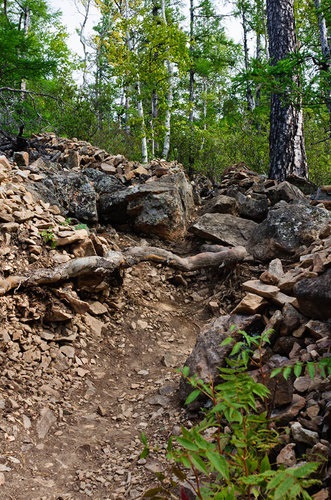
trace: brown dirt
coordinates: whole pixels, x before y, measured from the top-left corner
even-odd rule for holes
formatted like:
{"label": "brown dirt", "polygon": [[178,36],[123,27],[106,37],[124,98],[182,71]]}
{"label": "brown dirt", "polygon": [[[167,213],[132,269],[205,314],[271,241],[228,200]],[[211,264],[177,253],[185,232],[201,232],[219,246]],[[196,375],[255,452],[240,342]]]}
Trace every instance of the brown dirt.
{"label": "brown dirt", "polygon": [[[179,377],[176,368],[182,366],[192,349],[199,329],[213,314],[209,302],[217,303],[221,313],[238,299],[239,275],[248,272],[243,267],[226,273],[201,271],[183,275],[148,263],[142,263],[126,271],[122,285],[115,287],[104,302],[109,312],[100,318],[104,324],[101,335],[79,323],[79,336],[72,343],[84,371],[61,369],[61,361],[53,368],[41,372],[36,364],[21,364],[18,360],[3,357],[0,393],[1,434],[0,471],[0,497],[4,499],[27,500],[48,499],[99,499],[142,498],[143,492],[157,483],[155,471],[165,469],[165,452],[169,436],[177,432],[182,421],[186,423],[188,416],[179,404],[176,393]],[[146,434],[153,453],[145,460],[139,459],[143,448],[140,438],[142,432]],[[17,300],[22,303],[25,299],[23,293]],[[29,302],[37,301],[34,293]],[[48,413],[42,420],[43,411]]]}

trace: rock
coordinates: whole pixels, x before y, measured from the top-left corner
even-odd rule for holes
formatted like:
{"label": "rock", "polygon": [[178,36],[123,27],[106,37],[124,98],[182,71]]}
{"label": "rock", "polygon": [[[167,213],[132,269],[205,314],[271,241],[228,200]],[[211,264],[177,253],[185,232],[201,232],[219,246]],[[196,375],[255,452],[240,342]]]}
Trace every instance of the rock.
{"label": "rock", "polygon": [[212,198],[211,202],[207,204],[206,208],[204,209],[204,213],[216,213],[238,215],[237,206],[236,198],[224,195],[219,195],[214,198]]}
{"label": "rock", "polygon": [[107,163],[101,163],[101,170],[106,173],[109,174],[115,175],[117,171],[115,166]]}
{"label": "rock", "polygon": [[280,330],[280,335],[288,335],[290,334],[306,322],[306,318],[294,307],[290,303],[286,303],[282,310],[283,319],[282,324]]}
{"label": "rock", "polygon": [[170,400],[167,396],[159,395],[155,395],[148,398],[147,399],[147,403],[149,403],[151,405],[158,405],[166,408],[170,406]]}
{"label": "rock", "polygon": [[294,382],[294,387],[298,392],[302,393],[306,392],[310,389],[313,384],[312,379],[308,376],[303,376],[296,378],[296,380]]}
{"label": "rock", "polygon": [[294,202],[298,200],[304,200],[305,196],[303,192],[297,187],[287,181],[283,181],[276,184],[266,190],[266,193],[272,205],[274,205],[282,200],[289,203]]}
{"label": "rock", "polygon": [[103,322],[87,313],[84,315],[85,321],[85,322],[91,335],[96,336],[101,336],[104,325],[104,323]]}
{"label": "rock", "polygon": [[329,495],[329,490],[325,488],[323,488],[318,492],[316,493],[312,496],[313,500],[329,500],[330,496]]}
{"label": "rock", "polygon": [[296,444],[294,443],[288,443],[279,453],[277,456],[276,461],[279,466],[282,465],[286,468],[291,467],[295,465],[297,461],[296,458],[295,449],[294,451]]}
{"label": "rock", "polygon": [[156,181],[143,185],[135,187],[132,194],[127,209],[128,214],[132,217],[134,217],[133,226],[136,231],[148,234],[154,234],[166,240],[175,240],[183,237],[186,232],[187,223],[194,206],[192,188],[190,184],[187,180],[184,173],[180,173],[162,177]]}
{"label": "rock", "polygon": [[302,245],[309,245],[322,233],[329,224],[330,216],[326,210],[318,207],[313,207],[303,202],[300,202],[290,205],[282,200],[270,210],[266,220],[254,228],[249,243],[249,249],[255,259],[265,261],[281,257],[288,258],[294,255]]}
{"label": "rock", "polygon": [[253,193],[245,195],[239,191],[236,196],[238,211],[239,215],[244,218],[258,222],[262,221],[267,217],[268,211],[268,200],[267,196],[263,194]]}
{"label": "rock", "polygon": [[321,339],[325,337],[331,338],[331,321],[326,322],[322,322],[315,320],[310,320],[307,324],[306,322],[306,327],[314,338],[317,339]]}
{"label": "rock", "polygon": [[25,166],[25,167],[29,165],[29,156],[28,152],[24,151],[19,151],[21,152],[14,152],[13,157],[13,162],[14,162],[19,166]]}
{"label": "rock", "polygon": [[107,307],[103,304],[97,301],[88,304],[89,306],[89,312],[90,312],[94,315],[99,316],[97,315],[102,315],[108,312],[108,311]]}
{"label": "rock", "polygon": [[317,432],[314,432],[304,428],[299,422],[293,422],[291,425],[291,431],[293,439],[297,442],[306,444],[312,447],[314,445],[318,442],[319,437]]}
{"label": "rock", "polygon": [[76,229],[78,230],[63,231],[54,236],[54,242],[57,248],[58,247],[65,246],[73,243],[88,239],[89,235],[88,231],[85,229]]}
{"label": "rock", "polygon": [[242,284],[244,289],[256,294],[260,296],[271,300],[277,304],[282,306],[286,304],[290,304],[297,305],[296,299],[285,294],[279,291],[279,288],[273,285],[268,285],[263,283],[259,280],[250,280]]}
{"label": "rock", "polygon": [[[44,180],[44,185],[52,192],[53,196],[55,195],[57,202],[56,204],[64,208],[68,216],[74,217],[83,222],[94,223],[98,220],[96,197],[96,193],[92,184],[86,176],[80,172],[74,172],[64,172],[53,175]],[[38,184],[38,191],[40,188]]]}
{"label": "rock", "polygon": [[44,439],[48,433],[51,427],[57,422],[57,418],[52,410],[46,407],[42,409],[40,413],[40,417],[37,422],[36,427],[37,434],[39,438],[40,439]]}
{"label": "rock", "polygon": [[2,155],[0,155],[0,164],[1,166],[7,168],[5,169],[11,170],[11,165],[6,156]]}
{"label": "rock", "polygon": [[60,352],[64,354],[67,358],[73,359],[75,356],[75,348],[71,346],[67,345],[60,347]]}
{"label": "rock", "polygon": [[45,316],[45,320],[49,322],[61,322],[70,321],[73,317],[71,313],[70,313],[60,306],[55,304],[52,304],[51,308],[48,310]]}
{"label": "rock", "polygon": [[282,264],[281,260],[277,258],[278,259],[274,259],[269,263],[268,270],[263,272],[260,277],[260,280],[267,284],[277,285],[280,279],[283,277],[284,273]]}
{"label": "rock", "polygon": [[232,314],[246,314],[250,315],[255,314],[261,310],[268,302],[262,297],[253,293],[248,293],[235,308],[232,312]]}
{"label": "rock", "polygon": [[234,246],[247,246],[249,240],[257,225],[255,222],[239,218],[229,214],[205,214],[196,221],[189,229],[189,231],[203,239],[214,241],[227,245]]}
{"label": "rock", "polygon": [[73,170],[78,170],[80,165],[80,156],[78,152],[79,151],[71,150],[70,150],[67,157],[66,161],[66,165],[68,169]]}
{"label": "rock", "polygon": [[327,320],[331,318],[331,268],[328,269],[322,274],[314,278],[302,279],[295,284],[293,288],[293,295],[297,298],[300,310],[304,314],[314,319]]}
{"label": "rock", "polygon": [[186,231],[187,222],[194,205],[191,185],[187,181],[184,172],[162,177],[155,181],[144,184],[140,184],[126,188],[123,185],[119,186],[119,179],[103,174],[107,180],[99,177],[98,182],[95,182],[95,188],[99,195],[99,216],[101,221],[116,224],[130,223],[136,231],[151,234],[155,234],[164,239],[171,240],[183,237]]}
{"label": "rock", "polygon": [[293,394],[293,400],[289,405],[284,408],[278,409],[274,409],[271,414],[271,418],[276,420],[279,425],[286,425],[295,418],[306,405],[306,401],[305,398],[297,394]]}
{"label": "rock", "polygon": [[278,354],[274,354],[262,368],[262,375],[259,369],[254,371],[254,376],[259,382],[263,382],[268,388],[270,391],[270,396],[269,398],[275,408],[283,407],[292,403],[293,397],[293,386],[291,377],[286,380],[281,373],[276,376],[271,378],[272,371],[276,368],[288,366],[290,360],[286,357]]}
{"label": "rock", "polygon": [[[225,360],[232,348],[231,344],[225,346],[221,346],[221,342],[231,335],[234,339],[239,335],[235,332],[238,330],[252,331],[250,329],[257,331],[261,328],[260,321],[260,315],[247,316],[243,316],[232,314],[217,318],[204,328],[198,336],[195,347],[185,363],[189,368],[190,375],[195,375],[207,382],[217,379],[220,367],[224,365]],[[183,402],[192,391],[192,386],[182,377],[180,383],[179,396]],[[231,326],[236,325],[236,331],[230,331]]]}

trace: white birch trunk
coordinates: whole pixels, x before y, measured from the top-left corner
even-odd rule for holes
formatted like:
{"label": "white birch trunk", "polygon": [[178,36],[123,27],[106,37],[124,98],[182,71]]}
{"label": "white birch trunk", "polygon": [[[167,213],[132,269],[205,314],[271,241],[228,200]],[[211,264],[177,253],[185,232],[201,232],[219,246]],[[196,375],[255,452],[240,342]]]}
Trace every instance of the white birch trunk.
{"label": "white birch trunk", "polygon": [[171,120],[173,101],[173,64],[168,60],[164,62],[167,67],[168,73],[168,82],[169,88],[167,98],[167,105],[164,124],[165,130],[164,142],[163,147],[162,157],[167,160],[169,154],[170,148],[171,126]]}
{"label": "white birch trunk", "polygon": [[143,103],[141,97],[141,91],[140,82],[138,78],[136,85],[137,89],[137,105],[138,115],[140,119],[141,123],[142,136],[141,141],[142,163],[146,163],[148,162],[148,158],[147,141],[145,124],[144,115]]}
{"label": "white birch trunk", "polygon": [[[168,75],[168,86],[167,103],[164,123],[165,133],[163,146],[162,157],[167,161],[170,149],[171,125],[171,120],[173,101],[173,75],[174,71],[173,64],[169,60],[165,60],[165,65],[167,69]],[[165,24],[167,24],[165,5],[165,0],[162,0],[161,5],[162,18]]]}

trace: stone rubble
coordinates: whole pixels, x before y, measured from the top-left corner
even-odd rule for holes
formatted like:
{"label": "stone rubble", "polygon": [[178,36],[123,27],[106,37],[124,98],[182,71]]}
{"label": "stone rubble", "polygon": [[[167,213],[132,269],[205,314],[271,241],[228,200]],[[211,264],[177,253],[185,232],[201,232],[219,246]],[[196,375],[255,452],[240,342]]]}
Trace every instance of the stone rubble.
{"label": "stone rubble", "polygon": [[[30,152],[16,152],[12,159],[0,155],[0,411],[1,416],[0,431],[4,446],[0,456],[0,484],[4,497],[27,498],[23,483],[28,480],[30,498],[140,498],[147,487],[155,482],[155,471],[164,468],[167,437],[177,432],[180,424],[188,425],[186,413],[177,402],[178,375],[175,370],[189,355],[191,371],[198,364],[204,375],[215,373],[228,351],[219,348],[220,339],[228,335],[232,323],[260,332],[272,328],[271,348],[266,348],[263,369],[267,377],[273,368],[296,362],[318,361],[329,353],[331,341],[331,227],[329,213],[318,204],[311,213],[309,200],[291,183],[277,184],[242,167],[227,171],[215,197],[210,197],[192,228],[207,218],[231,217],[231,224],[216,237],[209,231],[186,235],[187,223],[194,212],[190,190],[178,193],[183,212],[173,211],[181,222],[179,232],[167,230],[174,220],[168,214],[157,231],[143,219],[132,219],[130,228],[154,239],[154,245],[173,247],[176,238],[178,253],[195,252],[202,241],[238,244],[228,233],[233,225],[252,255],[246,262],[231,270],[206,270],[181,273],[144,262],[114,277],[112,282],[79,280],[26,290],[18,288],[7,294],[7,277],[23,276],[40,268],[50,268],[75,258],[95,255],[105,256],[108,251],[144,243],[139,235],[123,233],[109,225],[101,225],[96,217],[89,226],[55,199],[45,200],[49,193],[46,180],[67,171],[79,177],[84,169],[92,169],[121,185],[121,190],[139,191],[139,197],[128,200],[128,212],[143,214],[140,193],[146,193],[146,211],[160,210],[160,190],[173,198],[173,178],[186,179],[179,165],[157,159],[144,166],[127,160],[121,155],[110,155],[85,142],[58,138],[50,133],[33,137]],[[301,463],[305,455],[330,454],[329,434],[331,422],[330,381],[317,375],[312,381],[305,369],[300,377],[286,381],[279,375],[271,418],[290,429],[288,440],[278,452],[277,463],[287,465]],[[289,248],[282,236],[258,244],[254,238],[273,210],[292,207],[298,198],[307,207],[304,212],[317,214],[315,223],[305,225],[303,234]],[[147,433],[151,445],[159,448],[158,460],[140,459],[142,445],[138,435]],[[325,467],[323,487],[316,498],[322,498],[329,484],[331,471]],[[203,199],[203,190],[195,185],[195,199]],[[181,398],[185,398],[188,388],[181,383]],[[98,214],[99,206],[93,202],[90,213]],[[85,198],[75,198],[77,211]],[[197,337],[198,350],[190,352]],[[241,231],[251,227],[248,237]],[[271,378],[268,388],[275,390]]]}

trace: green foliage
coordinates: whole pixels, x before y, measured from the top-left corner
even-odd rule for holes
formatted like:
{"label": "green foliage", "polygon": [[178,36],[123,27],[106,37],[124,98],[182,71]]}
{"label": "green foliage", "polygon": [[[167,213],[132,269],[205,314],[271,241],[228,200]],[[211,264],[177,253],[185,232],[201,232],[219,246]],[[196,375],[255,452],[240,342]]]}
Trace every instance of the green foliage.
{"label": "green foliage", "polygon": [[52,248],[56,248],[56,244],[55,237],[53,230],[50,228],[43,230],[39,233],[45,244],[49,244],[51,247]]}
{"label": "green foliage", "polygon": [[[190,376],[188,367],[183,368],[182,375],[192,385],[193,390],[186,400],[187,405],[191,403],[202,394],[210,400],[210,408],[204,411],[204,418],[189,429],[182,427],[180,436],[170,439],[168,445],[168,458],[173,464],[171,471],[173,477],[170,481],[163,475],[159,476],[160,486],[146,492],[144,498],[159,498],[172,497],[172,491],[175,486],[188,482],[198,499],[234,500],[238,498],[263,498],[272,500],[312,499],[307,490],[320,482],[309,477],[318,469],[319,463],[305,463],[295,467],[284,469],[269,462],[269,455],[271,450],[279,444],[278,432],[270,425],[266,412],[261,411],[261,404],[269,396],[269,390],[263,385],[251,378],[247,371],[248,364],[252,362],[252,353],[261,350],[264,345],[270,341],[271,330],[264,332],[260,335],[249,335],[243,331],[236,331],[236,335],[242,337],[236,343],[231,336],[223,342],[223,346],[233,345],[226,366],[219,370],[220,382],[215,385],[212,381],[207,383],[196,376]],[[144,435],[145,456],[148,445]],[[256,363],[261,365],[261,359]]]}
{"label": "green foliage", "polygon": [[83,229],[88,229],[88,228],[87,224],[83,223],[80,223],[74,226],[75,231],[76,230]]}
{"label": "green foliage", "polygon": [[274,369],[271,375],[272,378],[278,375],[278,374],[282,374],[286,381],[293,373],[297,378],[303,373],[304,369],[312,380],[319,374],[322,378],[326,378],[331,375],[331,356],[326,356],[328,357],[323,358],[318,361],[314,362],[297,362],[292,365],[288,365]]}

